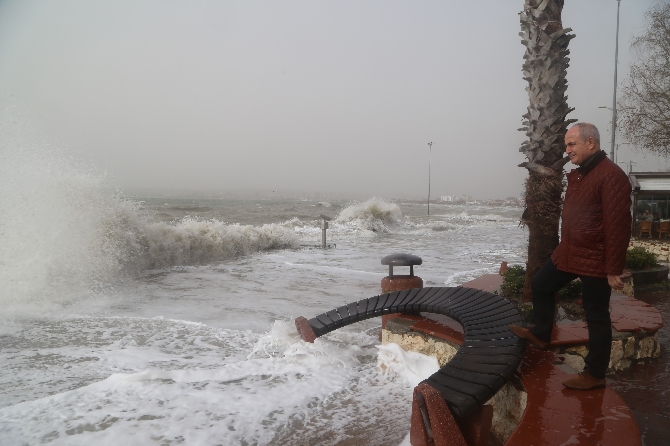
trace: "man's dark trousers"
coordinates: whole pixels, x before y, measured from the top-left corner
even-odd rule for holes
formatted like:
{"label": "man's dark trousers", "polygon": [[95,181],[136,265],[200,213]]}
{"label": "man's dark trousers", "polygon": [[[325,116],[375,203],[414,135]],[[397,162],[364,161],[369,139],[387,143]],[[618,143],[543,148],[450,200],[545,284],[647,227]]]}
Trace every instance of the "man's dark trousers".
{"label": "man's dark trousers", "polygon": [[594,378],[604,378],[609,364],[612,338],[611,323],[609,308],[611,290],[607,278],[599,278],[579,275],[558,270],[551,260],[548,260],[533,278],[531,284],[533,303],[533,313],[536,326],[530,330],[538,339],[550,342],[555,310],[555,294],[564,286],[579,276],[582,283],[582,297],[583,307],[585,311],[589,337],[589,352],[585,359],[586,368]]}

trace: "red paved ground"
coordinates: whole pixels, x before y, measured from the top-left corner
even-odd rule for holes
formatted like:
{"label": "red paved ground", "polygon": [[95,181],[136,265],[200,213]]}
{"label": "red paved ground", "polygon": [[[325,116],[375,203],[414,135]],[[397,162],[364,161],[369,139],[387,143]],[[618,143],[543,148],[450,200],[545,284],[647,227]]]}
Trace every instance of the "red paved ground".
{"label": "red paved ground", "polygon": [[505,444],[509,446],[580,445],[593,445],[632,446],[641,445],[640,432],[627,405],[614,391],[609,388],[586,391],[567,390],[561,383],[571,377],[556,366],[560,361],[556,354],[528,347],[518,374],[528,393],[527,407],[518,427]]}
{"label": "red paved ground", "polygon": [[[527,408],[518,427],[505,444],[509,446],[588,445],[636,446],[642,444],[639,429],[626,403],[610,388],[587,391],[568,390],[561,384],[570,376],[558,367],[562,363],[556,354],[528,347],[518,374],[528,393]],[[661,315],[655,308],[614,291],[611,301],[613,327],[620,331],[656,330],[663,326]],[[589,340],[585,322],[556,325],[552,338],[551,345],[582,344]],[[462,285],[489,291],[497,290],[502,283],[501,275],[489,274]]]}
{"label": "red paved ground", "polygon": [[[658,340],[661,344],[662,348],[661,356],[655,360],[635,363],[628,369],[616,373],[607,377],[607,383],[628,405],[638,425],[645,446],[670,446],[670,379],[670,356],[667,348],[670,344],[670,327],[664,326],[658,332]],[[661,312],[664,319],[670,318],[670,293],[666,291],[653,291],[645,293],[636,293],[636,299],[650,304]]]}

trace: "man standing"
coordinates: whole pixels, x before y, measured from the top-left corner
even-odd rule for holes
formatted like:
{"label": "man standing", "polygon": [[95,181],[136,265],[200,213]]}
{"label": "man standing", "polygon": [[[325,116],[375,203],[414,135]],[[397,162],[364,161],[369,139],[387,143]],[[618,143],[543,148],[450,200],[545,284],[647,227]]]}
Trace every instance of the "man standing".
{"label": "man standing", "polygon": [[553,327],[555,308],[555,294],[564,286],[579,276],[582,283],[582,296],[589,336],[589,352],[585,359],[585,370],[576,377],[563,382],[564,386],[573,389],[586,390],[605,387],[605,374],[609,363],[612,337],[609,309],[611,290],[624,288],[621,279],[630,238],[631,218],[631,187],[627,175],[600,150],[600,137],[596,127],[588,123],[577,123],[565,135],[566,152],[572,163],[580,167],[567,174],[568,184],[562,212],[561,240],[551,257],[536,274],[531,283],[533,302],[533,314],[536,325],[530,329],[511,325],[510,329],[513,333],[543,349],[548,347]]}

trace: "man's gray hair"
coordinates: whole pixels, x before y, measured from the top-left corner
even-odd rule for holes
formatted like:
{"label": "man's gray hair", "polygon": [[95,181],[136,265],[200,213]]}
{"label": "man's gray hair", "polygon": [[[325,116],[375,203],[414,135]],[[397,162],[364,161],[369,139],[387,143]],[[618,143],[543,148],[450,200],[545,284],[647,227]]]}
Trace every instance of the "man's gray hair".
{"label": "man's gray hair", "polygon": [[598,130],[595,125],[590,123],[582,122],[581,123],[577,123],[572,126],[578,128],[582,141],[587,141],[591,136],[599,147],[600,144],[600,135]]}

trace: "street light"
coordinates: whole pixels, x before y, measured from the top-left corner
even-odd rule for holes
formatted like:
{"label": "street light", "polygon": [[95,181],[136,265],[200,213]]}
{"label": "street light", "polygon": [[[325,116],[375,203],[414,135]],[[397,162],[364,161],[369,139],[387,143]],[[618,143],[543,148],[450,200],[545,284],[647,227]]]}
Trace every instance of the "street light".
{"label": "street light", "polygon": [[615,57],[614,84],[613,95],[612,118],[612,130],[611,153],[611,159],[614,160],[615,143],[616,129],[617,111],[616,104],[617,82],[618,55],[618,45],[619,25],[619,21],[620,1],[622,0],[617,0],[618,4],[617,11],[617,27],[616,34]]}
{"label": "street light", "polygon": [[429,148],[429,162],[428,183],[428,215],[430,215],[430,186],[431,180],[430,182],[431,164],[431,158],[432,146],[433,142],[428,142]]}
{"label": "street light", "polygon": [[633,161],[629,161],[629,166],[628,173],[630,174],[632,171],[632,166],[633,164],[637,164],[637,163]]}
{"label": "street light", "polygon": [[616,143],[615,150],[615,156],[613,160],[612,161],[616,163],[618,163],[618,150],[621,144],[622,145],[631,145],[631,143],[629,142],[626,142],[622,143]]}
{"label": "street light", "polygon": [[[615,143],[616,121],[617,112],[616,103],[616,80],[615,83],[615,90],[614,95],[615,97],[614,102],[615,100],[614,109],[606,106],[599,106],[598,108],[611,110],[612,114],[612,137],[611,146],[610,159],[614,161],[615,159]],[[623,111],[624,110],[632,109],[632,107],[622,107]],[[616,144],[616,150],[618,150],[618,144]],[[625,144],[631,144],[629,143],[622,143]],[[615,80],[616,78],[616,72],[615,74]]]}

